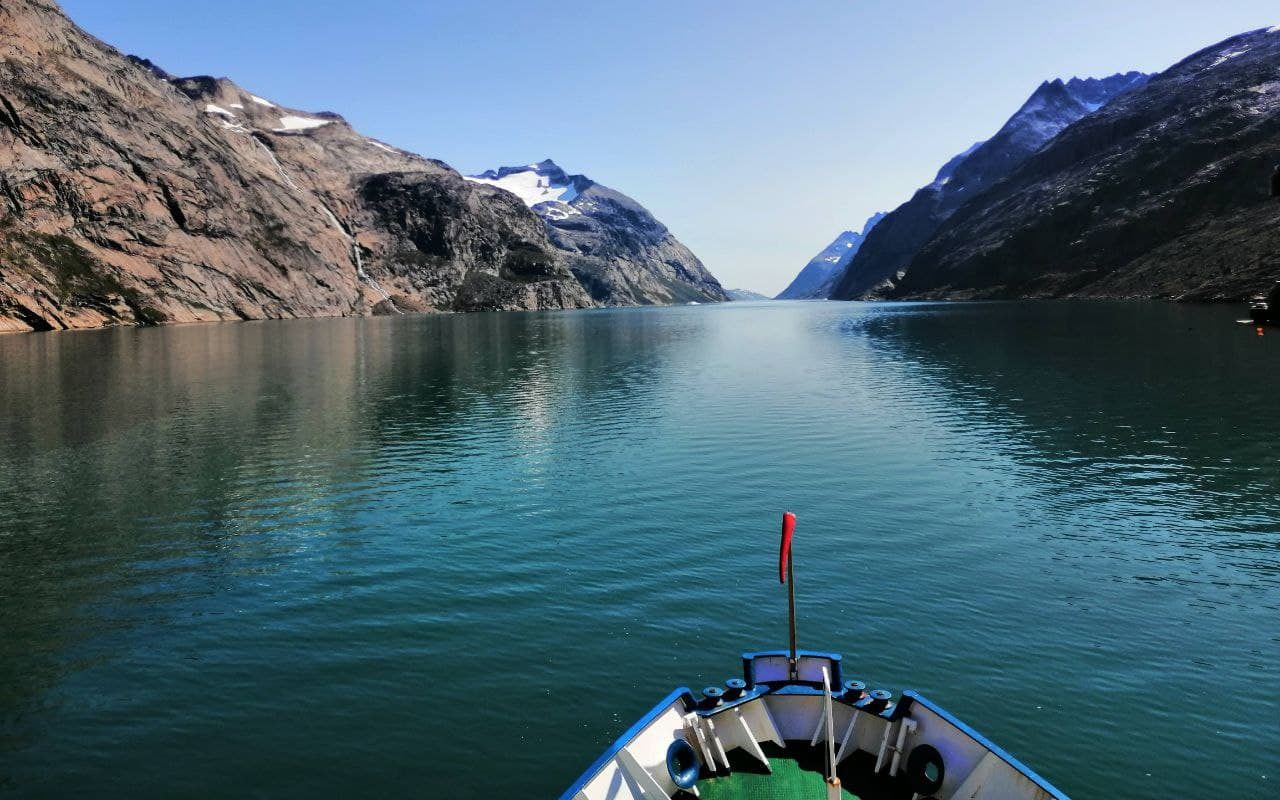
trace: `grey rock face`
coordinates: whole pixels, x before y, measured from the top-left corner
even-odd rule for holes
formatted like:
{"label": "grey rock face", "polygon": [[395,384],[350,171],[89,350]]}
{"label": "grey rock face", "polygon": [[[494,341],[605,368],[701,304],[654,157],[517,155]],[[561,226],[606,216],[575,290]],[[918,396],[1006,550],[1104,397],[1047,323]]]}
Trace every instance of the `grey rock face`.
{"label": "grey rock face", "polygon": [[866,222],[861,232],[844,231],[830,244],[810,260],[788,287],[778,294],[776,299],[828,299],[836,282],[860,249],[867,236],[876,225],[885,218],[886,214],[882,212],[874,215]]}
{"label": "grey rock face", "polygon": [[912,261],[894,297],[1052,297],[1065,296],[1215,300],[1242,299],[1280,279],[1280,202],[1269,196],[1269,184],[1280,151],[1280,32],[1280,27],[1236,36],[1199,52],[1071,126],[1031,157],[1003,182],[961,207]]}
{"label": "grey rock face", "polygon": [[129,59],[75,27],[54,4],[43,0],[5,0],[0,12],[0,330],[42,330],[175,321],[353,315],[413,310],[489,308],[559,308],[595,305],[552,246],[539,219],[523,206],[470,183],[445,165],[366,139],[335,114],[299,112],[256,97],[223,78],[173,79],[145,59]]}
{"label": "grey rock face", "polygon": [[945,165],[933,183],[917,191],[912,199],[889,214],[873,232],[838,281],[831,297],[841,300],[882,296],[891,290],[919,251],[938,229],[962,204],[988,190],[1013,172],[1023,162],[1070,125],[1099,109],[1113,98],[1144,84],[1150,77],[1136,71],[1100,79],[1057,80],[1043,83],[992,138],[974,146]]}
{"label": "grey rock face", "polygon": [[679,241],[650,212],[632,198],[581,175],[569,175],[549,159],[535,164],[491,170],[469,179],[519,197],[543,218],[551,243],[563,253],[565,263],[596,302],[606,305],[636,305],[726,301],[730,297],[695,255]]}

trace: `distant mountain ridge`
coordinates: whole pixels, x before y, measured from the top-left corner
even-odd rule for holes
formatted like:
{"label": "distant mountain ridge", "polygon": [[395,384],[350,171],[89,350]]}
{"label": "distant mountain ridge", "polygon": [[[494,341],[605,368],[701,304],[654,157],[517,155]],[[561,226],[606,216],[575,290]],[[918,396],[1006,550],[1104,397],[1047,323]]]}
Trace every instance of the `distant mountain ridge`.
{"label": "distant mountain ridge", "polygon": [[1073,123],[1097,111],[1113,99],[1146,83],[1151,77],[1137,71],[1100,78],[1044,81],[1020,108],[991,138],[974,146],[945,165],[934,182],[920,189],[910,200],[890,213],[872,232],[837,281],[831,296],[837,300],[882,296],[890,291],[910,262],[944,222],[967,201],[978,196],[1012,173],[1028,158]]}
{"label": "distant mountain ridge", "polygon": [[468,181],[492,186],[515,195],[543,219],[551,242],[564,254],[564,261],[595,301],[605,305],[640,305],[692,302],[721,302],[731,298],[702,262],[644,207],[630,197],[581,175],[570,175],[549,159],[533,164],[502,168],[467,177]]}
{"label": "distant mountain ridge", "polygon": [[1001,183],[966,204],[937,229],[890,292],[892,297],[1084,297],[1228,300],[1245,298],[1280,277],[1280,207],[1269,191],[1280,150],[1280,25],[1235,36],[1199,51],[1075,123],[1026,160]]}
{"label": "distant mountain ridge", "polygon": [[777,295],[775,299],[828,299],[836,281],[857,253],[868,234],[887,214],[880,212],[869,218],[860,232],[844,231],[830,244],[811,259],[787,288]]}
{"label": "distant mountain ridge", "polygon": [[767,301],[773,299],[763,294],[748,289],[730,288],[726,290],[732,301],[741,302]]}

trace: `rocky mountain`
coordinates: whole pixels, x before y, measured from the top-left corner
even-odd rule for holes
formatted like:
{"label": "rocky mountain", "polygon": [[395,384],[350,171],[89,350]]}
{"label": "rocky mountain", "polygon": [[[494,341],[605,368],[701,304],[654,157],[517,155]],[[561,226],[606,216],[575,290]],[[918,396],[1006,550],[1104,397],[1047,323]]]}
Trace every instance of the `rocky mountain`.
{"label": "rocky mountain", "polygon": [[774,299],[760,293],[745,289],[737,289],[731,288],[725,290],[732,301],[743,302],[768,301]]}
{"label": "rocky mountain", "polygon": [[885,217],[886,213],[877,213],[867,220],[861,232],[844,231],[830,244],[810,260],[787,287],[775,299],[828,299],[835,283],[857,253],[868,234]]}
{"label": "rocky mountain", "polygon": [[417,156],[360,135],[337,114],[300,112],[252,94],[223,78],[173,78],[148,61],[128,58],[79,29],[50,0],[6,0],[0,7],[0,330],[43,330],[120,324],[361,314],[427,310],[570,308],[595,305],[548,237],[541,219],[508,193],[469,181],[443,163]]}
{"label": "rocky mountain", "polygon": [[1242,298],[1280,278],[1280,201],[1269,197],[1269,184],[1280,156],[1280,30],[1279,26],[1237,36],[1198,52],[1069,127],[989,191],[971,200],[950,218],[912,260],[892,295],[904,297],[1025,297],[1070,296],[1219,300]]}
{"label": "rocky mountain", "polygon": [[534,164],[490,170],[467,180],[499,188],[517,197],[543,219],[551,242],[565,254],[564,262],[596,301],[605,305],[635,305],[726,301],[730,297],[695,255],[669,232],[650,212],[632,198],[581,175],[570,175],[549,159]]}
{"label": "rocky mountain", "polygon": [[912,199],[889,214],[870,235],[837,282],[831,296],[839,300],[883,296],[933,234],[963,204],[995,185],[1071,124],[1103,107],[1112,99],[1144,84],[1150,77],[1136,71],[1100,79],[1053,80],[1041,84],[1017,112],[991,137],[952,159],[939,172],[934,182],[916,192]]}

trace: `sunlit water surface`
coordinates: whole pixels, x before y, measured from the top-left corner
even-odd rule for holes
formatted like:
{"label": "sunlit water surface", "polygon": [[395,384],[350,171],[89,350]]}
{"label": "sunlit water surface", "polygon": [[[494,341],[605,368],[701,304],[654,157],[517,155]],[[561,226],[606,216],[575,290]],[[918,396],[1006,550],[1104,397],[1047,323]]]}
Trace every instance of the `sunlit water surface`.
{"label": "sunlit water surface", "polygon": [[703,686],[736,674],[740,650],[785,645],[785,598],[774,573],[779,512],[795,510],[801,645],[844,652],[847,674],[886,688],[923,690],[1077,798],[1280,797],[1280,338],[1234,324],[1235,309],[1100,303],[889,305],[780,303],[614,311],[309,321],[0,337],[0,792],[22,797],[556,797],[618,732],[676,685]]}

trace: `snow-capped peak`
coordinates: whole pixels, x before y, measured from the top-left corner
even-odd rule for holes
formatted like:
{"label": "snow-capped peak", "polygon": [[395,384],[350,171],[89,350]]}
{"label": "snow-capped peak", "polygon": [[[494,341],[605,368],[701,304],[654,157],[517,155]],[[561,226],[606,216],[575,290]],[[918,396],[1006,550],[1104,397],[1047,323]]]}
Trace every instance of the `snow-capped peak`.
{"label": "snow-capped peak", "polygon": [[[1042,83],[1015,115],[1011,117],[991,141],[1000,147],[1014,146],[1026,153],[1037,150],[1067,127],[1081,118],[1098,110],[1119,95],[1145,83],[1151,76],[1138,72],[1129,72],[1099,79],[1073,77],[1067,82],[1060,78]],[[956,172],[968,175],[968,168],[957,165]]]}
{"label": "snow-capped peak", "polygon": [[531,208],[541,204],[553,202],[567,204],[576,199],[579,193],[574,182],[551,159],[540,162],[519,167],[504,167],[496,171],[490,170],[475,176],[465,176],[466,180],[493,186],[515,195]]}

